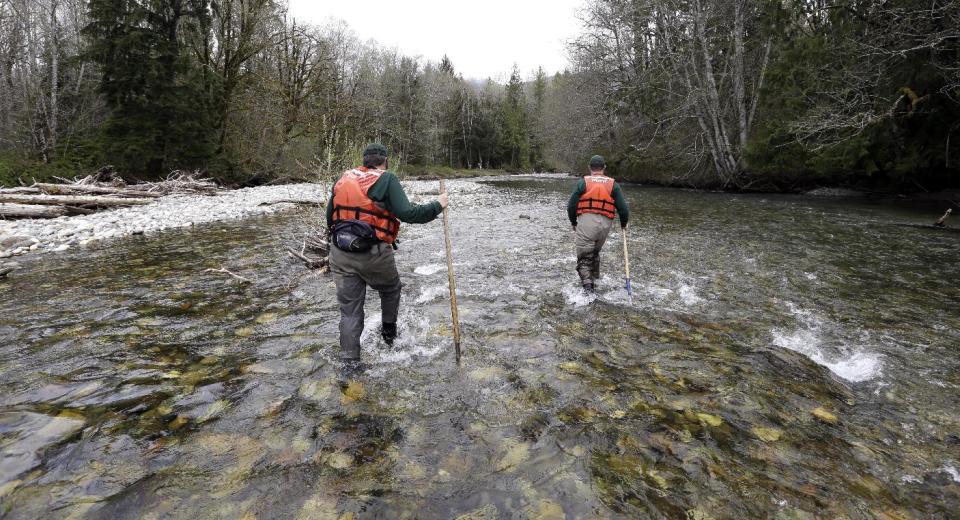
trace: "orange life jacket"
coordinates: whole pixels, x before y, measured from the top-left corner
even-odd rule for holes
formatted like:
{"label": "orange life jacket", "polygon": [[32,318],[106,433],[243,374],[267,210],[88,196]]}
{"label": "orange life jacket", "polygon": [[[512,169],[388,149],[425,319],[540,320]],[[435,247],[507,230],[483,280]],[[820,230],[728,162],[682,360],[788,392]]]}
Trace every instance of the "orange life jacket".
{"label": "orange life jacket", "polygon": [[375,231],[377,238],[385,243],[392,244],[396,241],[399,232],[401,221],[373,200],[368,197],[368,191],[383,175],[384,171],[361,167],[356,169],[345,172],[334,187],[333,206],[334,206],[332,219],[335,226],[338,221],[351,220],[358,220],[371,226]]}
{"label": "orange life jacket", "polygon": [[611,219],[615,218],[616,214],[616,208],[614,199],[612,195],[615,182],[613,178],[600,174],[591,174],[584,178],[586,190],[581,196],[577,206],[577,216],[581,215],[585,213],[591,213],[598,214]]}

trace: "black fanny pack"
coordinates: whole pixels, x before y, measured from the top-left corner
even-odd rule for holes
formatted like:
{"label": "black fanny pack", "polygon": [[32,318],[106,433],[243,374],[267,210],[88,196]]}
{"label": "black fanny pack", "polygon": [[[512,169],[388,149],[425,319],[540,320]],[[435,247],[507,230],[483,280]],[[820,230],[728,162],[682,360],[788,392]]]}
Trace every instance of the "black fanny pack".
{"label": "black fanny pack", "polygon": [[370,251],[380,241],[376,236],[374,228],[368,224],[358,220],[344,220],[335,224],[332,230],[333,243],[339,249],[345,252],[356,253],[362,253]]}

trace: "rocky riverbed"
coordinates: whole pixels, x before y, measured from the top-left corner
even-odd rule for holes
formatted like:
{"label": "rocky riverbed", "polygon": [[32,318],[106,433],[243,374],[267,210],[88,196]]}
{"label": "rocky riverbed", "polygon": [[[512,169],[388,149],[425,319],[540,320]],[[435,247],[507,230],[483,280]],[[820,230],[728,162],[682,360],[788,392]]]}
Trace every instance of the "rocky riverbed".
{"label": "rocky riverbed", "polygon": [[233,220],[247,216],[269,214],[288,209],[291,205],[279,202],[285,200],[308,201],[322,201],[326,199],[326,188],[317,184],[295,184],[293,185],[269,186],[219,192],[215,195],[174,195],[162,198],[151,204],[102,212],[90,215],[66,217],[46,220],[30,220],[0,221],[0,259],[38,252],[57,252],[103,240],[114,239],[132,235],[157,233],[170,229],[182,228],[210,222]]}

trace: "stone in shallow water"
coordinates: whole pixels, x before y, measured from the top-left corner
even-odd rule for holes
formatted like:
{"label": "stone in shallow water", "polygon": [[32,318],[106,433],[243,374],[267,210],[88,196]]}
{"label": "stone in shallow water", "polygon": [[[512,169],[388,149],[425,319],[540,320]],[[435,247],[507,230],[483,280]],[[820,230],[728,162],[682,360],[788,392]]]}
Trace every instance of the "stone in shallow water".
{"label": "stone in shallow water", "polygon": [[714,427],[718,427],[722,425],[723,421],[721,417],[714,415],[703,413],[697,413],[696,415],[699,420],[703,423],[710,426]]}
{"label": "stone in shallow water", "polygon": [[52,417],[42,414],[25,412],[0,413],[0,431],[3,435],[0,447],[0,484],[10,482],[23,473],[41,464],[41,455],[44,450],[71,437],[83,428],[85,421],[71,417]]}
{"label": "stone in shallow water", "polygon": [[468,377],[474,381],[483,382],[495,380],[504,377],[505,373],[501,368],[493,366],[479,369],[469,373]]}
{"label": "stone in shallow water", "polygon": [[9,406],[10,405],[45,402],[56,403],[69,403],[75,400],[84,398],[94,393],[102,387],[102,383],[94,381],[90,382],[70,385],[49,384],[35,391],[18,395],[7,400],[4,404]]}
{"label": "stone in shallow water", "polygon": [[327,465],[335,469],[347,469],[354,465],[354,457],[348,454],[339,452],[330,455],[327,459]]}
{"label": "stone in shallow water", "polygon": [[220,399],[215,401],[209,405],[197,419],[197,423],[203,423],[211,420],[219,416],[230,407],[229,401]]}
{"label": "stone in shallow water", "polygon": [[23,482],[22,480],[14,480],[4,484],[0,484],[0,499],[2,499],[17,489]]}
{"label": "stone in shallow water", "polygon": [[362,383],[354,381],[350,381],[347,386],[342,391],[341,403],[345,405],[361,400],[365,394],[365,390]]}
{"label": "stone in shallow water", "polygon": [[336,498],[325,495],[315,495],[304,502],[303,506],[297,516],[297,520],[338,520],[337,507],[337,502]]}
{"label": "stone in shallow water", "polygon": [[497,520],[499,517],[499,513],[495,505],[490,504],[487,505],[463,514],[457,517],[456,520]]}
{"label": "stone in shallow water", "polygon": [[496,465],[497,471],[511,471],[516,469],[516,467],[526,461],[530,457],[529,448],[529,444],[515,441],[509,441],[504,445],[503,454],[499,459]]}
{"label": "stone in shallow water", "polygon": [[822,407],[818,407],[811,411],[812,415],[821,421],[830,424],[836,424],[838,421],[838,417],[834,414],[828,411]]}
{"label": "stone in shallow water", "polygon": [[327,400],[330,396],[332,392],[332,383],[324,381],[309,381],[300,386],[298,393],[302,398],[320,402]]}
{"label": "stone in shallow water", "polygon": [[267,324],[276,321],[278,314],[276,313],[264,313],[257,317],[255,321],[258,324]]}
{"label": "stone in shallow water", "polygon": [[686,511],[688,520],[713,520],[715,518],[701,508],[694,508]]}
{"label": "stone in shallow water", "polygon": [[565,520],[567,517],[560,505],[548,499],[544,499],[539,501],[535,508],[530,509],[528,516],[531,520]]}
{"label": "stone in shallow water", "polygon": [[774,428],[768,428],[756,426],[752,428],[752,433],[759,439],[766,442],[775,442],[779,440],[782,435],[782,431],[778,429]]}
{"label": "stone in shallow water", "polygon": [[657,487],[661,489],[666,490],[669,486],[667,480],[660,475],[657,471],[651,469],[646,471],[647,481],[653,484]]}
{"label": "stone in shallow water", "polygon": [[172,430],[178,430],[184,426],[189,423],[189,417],[182,415],[178,415],[175,419],[170,422],[168,426]]}

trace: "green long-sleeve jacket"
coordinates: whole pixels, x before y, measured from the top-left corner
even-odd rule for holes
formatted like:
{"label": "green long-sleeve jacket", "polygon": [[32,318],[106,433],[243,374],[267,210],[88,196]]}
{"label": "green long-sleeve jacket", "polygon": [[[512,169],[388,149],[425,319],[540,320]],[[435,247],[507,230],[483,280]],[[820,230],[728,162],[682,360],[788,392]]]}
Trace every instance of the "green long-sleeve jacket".
{"label": "green long-sleeve jacket", "polygon": [[[629,206],[618,183],[614,183],[612,194],[617,212],[619,216],[622,227],[626,227],[628,223],[630,215]],[[577,221],[577,206],[581,197],[586,191],[586,186],[585,181],[582,177],[573,192],[568,202],[568,216],[572,225],[576,227]]]}
{"label": "green long-sleeve jacket", "polygon": [[[442,212],[442,207],[438,201],[434,201],[427,204],[417,205],[411,203],[406,195],[400,182],[396,175],[390,172],[386,172],[381,177],[370,189],[367,194],[373,201],[383,204],[384,208],[403,222],[417,224],[429,223],[438,217]],[[334,207],[333,200],[333,189],[326,209],[326,217],[328,228],[332,228],[333,223],[332,219]]]}

